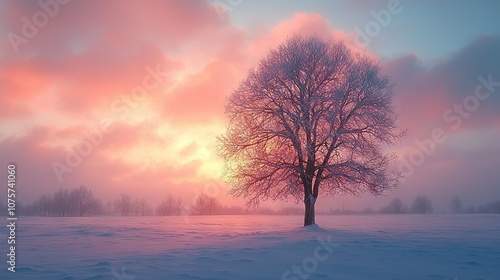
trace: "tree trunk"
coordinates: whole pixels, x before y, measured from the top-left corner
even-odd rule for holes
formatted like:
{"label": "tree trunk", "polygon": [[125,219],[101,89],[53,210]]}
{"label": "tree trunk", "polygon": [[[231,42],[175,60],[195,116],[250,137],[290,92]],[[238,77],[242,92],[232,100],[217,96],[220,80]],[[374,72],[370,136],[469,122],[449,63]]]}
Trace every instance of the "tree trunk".
{"label": "tree trunk", "polygon": [[304,199],[305,207],[304,226],[315,224],[315,206],[316,198],[311,194],[310,194]]}

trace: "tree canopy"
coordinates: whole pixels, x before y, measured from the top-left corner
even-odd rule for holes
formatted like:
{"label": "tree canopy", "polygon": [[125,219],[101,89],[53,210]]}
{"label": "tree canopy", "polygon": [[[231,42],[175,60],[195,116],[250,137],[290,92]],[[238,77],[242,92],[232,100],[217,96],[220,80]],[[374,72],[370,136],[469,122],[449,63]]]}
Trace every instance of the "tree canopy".
{"label": "tree canopy", "polygon": [[232,186],[231,193],[236,196],[245,196],[250,206],[255,206],[265,199],[287,199],[291,197],[304,200],[306,207],[305,225],[314,223],[314,204],[320,192],[329,195],[344,193],[358,195],[366,191],[377,195],[397,185],[400,174],[390,165],[396,155],[382,153],[382,145],[392,144],[404,133],[396,127],[396,115],[392,106],[392,86],[389,78],[381,74],[379,65],[364,55],[355,55],[341,42],[324,40],[318,37],[304,37],[294,36],[268,54],[255,69],[250,69],[247,76],[228,98],[225,111],[230,121],[226,133],[220,137],[220,153],[225,161],[226,178]]}

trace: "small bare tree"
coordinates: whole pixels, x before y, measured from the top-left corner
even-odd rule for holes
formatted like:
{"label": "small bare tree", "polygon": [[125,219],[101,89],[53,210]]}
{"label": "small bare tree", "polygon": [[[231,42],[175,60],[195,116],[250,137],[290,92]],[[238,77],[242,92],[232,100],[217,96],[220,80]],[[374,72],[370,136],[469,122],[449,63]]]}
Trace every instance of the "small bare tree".
{"label": "small bare tree", "polygon": [[53,196],[53,208],[55,212],[55,215],[60,216],[71,216],[74,208],[73,206],[74,206],[71,202],[71,195],[69,190],[67,189],[61,189],[57,191],[56,191]]}
{"label": "small bare tree", "polygon": [[432,202],[427,196],[423,195],[421,196],[417,196],[414,200],[412,204],[411,209],[412,213],[419,214],[429,214],[433,213],[433,209]]}
{"label": "small bare tree", "polygon": [[157,207],[155,213],[156,211],[156,215],[160,216],[181,215],[184,205],[180,197],[175,198],[173,195],[168,195]]}
{"label": "small bare tree", "polygon": [[456,195],[451,199],[450,204],[450,209],[451,209],[453,213],[458,214],[462,213],[463,211],[464,206],[462,201],[461,198]]}
{"label": "small bare tree", "polygon": [[156,209],[156,215],[159,216],[169,216],[173,214],[174,201],[174,197],[172,195],[168,195],[164,200],[160,202]]}
{"label": "small bare tree", "polygon": [[53,204],[52,197],[49,195],[43,195],[34,203],[37,209],[37,215],[42,216],[51,216],[53,208]]}
{"label": "small bare tree", "polygon": [[132,206],[134,214],[137,216],[144,216],[151,215],[151,213],[152,211],[150,206],[145,198],[140,198],[142,199],[136,198],[138,199],[135,199]]}
{"label": "small bare tree", "polygon": [[232,185],[231,195],[247,197],[249,206],[257,206],[261,201],[269,198],[286,200],[291,196],[298,200],[303,199],[305,208],[304,225],[315,224],[315,203],[321,191],[327,196],[340,193],[358,195],[366,191],[377,195],[397,185],[400,175],[391,165],[395,155],[382,153],[382,144],[391,144],[405,133],[396,128],[396,117],[392,105],[392,88],[389,78],[381,74],[379,66],[366,56],[352,54],[343,43],[323,40],[317,37],[304,38],[293,37],[271,52],[260,63],[256,70],[251,69],[246,78],[227,100],[225,112],[229,118],[229,125],[225,134],[219,138],[221,155],[225,162],[225,171],[228,182]]}
{"label": "small bare tree", "polygon": [[396,197],[386,206],[381,208],[380,212],[383,214],[403,214],[408,212],[408,208],[401,200],[401,199]]}
{"label": "small bare tree", "polygon": [[116,212],[120,214],[122,216],[126,216],[130,214],[132,209],[132,204],[131,197],[127,194],[126,193],[122,193],[118,199],[114,201],[114,205]]}
{"label": "small bare tree", "polygon": [[77,188],[72,190],[70,195],[73,204],[77,213],[77,215],[82,216],[83,216],[90,213],[92,207],[96,206],[96,199],[91,190],[86,187],[87,186],[82,185],[81,186]]}
{"label": "small bare tree", "polygon": [[184,209],[185,205],[181,198],[180,197],[176,197],[178,198],[174,200],[174,201],[172,209],[173,211],[173,215],[177,215],[178,216],[182,215],[182,213]]}
{"label": "small bare tree", "polygon": [[211,196],[204,194],[200,194],[202,195],[199,195],[192,210],[193,214],[198,215],[212,215],[217,213],[217,211],[221,208],[221,204],[220,203],[216,197]]}

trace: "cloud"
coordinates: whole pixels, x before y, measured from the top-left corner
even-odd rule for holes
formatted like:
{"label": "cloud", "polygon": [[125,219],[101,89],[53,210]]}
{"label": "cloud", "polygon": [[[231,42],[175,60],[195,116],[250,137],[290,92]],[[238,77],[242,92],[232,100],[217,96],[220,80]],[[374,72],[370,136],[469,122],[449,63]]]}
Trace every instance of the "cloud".
{"label": "cloud", "polygon": [[[390,76],[396,84],[395,91],[395,100],[397,108],[401,116],[401,123],[409,128],[410,132],[414,129],[418,131],[416,135],[428,132],[437,126],[448,128],[451,124],[443,119],[445,112],[454,108],[454,104],[462,104],[468,96],[474,96],[476,89],[481,83],[480,76],[487,80],[490,74],[494,81],[500,81],[500,66],[493,62],[500,58],[497,50],[500,46],[500,36],[484,36],[476,39],[452,55],[429,67],[422,66],[416,55],[412,54],[384,62],[383,71]],[[486,100],[481,102],[479,109],[473,112],[470,117],[464,119],[461,125],[461,129],[483,129],[496,123],[500,117],[496,109],[500,103],[500,99],[497,94],[493,94]],[[414,126],[416,120],[418,120],[418,125]],[[487,89],[483,88],[482,92]]]}
{"label": "cloud", "polygon": [[[165,1],[157,0],[146,0],[140,6],[132,1],[122,1],[112,0],[97,4],[84,1],[69,1],[69,3],[52,8],[55,12],[44,26],[40,27],[36,35],[30,42],[20,46],[20,54],[35,53],[55,57],[65,56],[75,51],[79,51],[98,42],[102,42],[119,52],[129,51],[142,42],[154,41],[160,45],[175,50],[203,29],[209,29],[224,24],[219,18],[215,9],[208,1],[184,0]],[[22,35],[23,17],[32,20],[34,14],[43,10],[38,1],[4,1],[2,9],[3,10],[1,23],[6,31]]]}
{"label": "cloud", "polygon": [[[419,194],[433,194],[438,203],[445,203],[454,193],[469,197],[474,204],[487,202],[483,198],[498,196],[498,191],[493,187],[500,178],[492,166],[496,166],[500,157],[500,151],[495,143],[498,138],[498,125],[500,118],[498,108],[500,101],[496,92],[500,92],[500,86],[495,87],[489,98],[480,101],[475,95],[477,87],[482,84],[478,76],[487,79],[491,74],[494,82],[500,82],[500,66],[492,62],[500,59],[497,49],[500,45],[500,36],[481,36],[448,57],[429,67],[424,67],[416,55],[410,54],[393,60],[385,61],[383,65],[384,72],[390,76],[396,84],[395,91],[395,106],[400,115],[400,125],[408,129],[408,135],[397,149],[401,158],[407,160],[419,153],[423,156],[424,162],[415,166],[415,171],[400,186],[406,191],[398,194],[408,197]],[[433,129],[444,129],[446,140],[443,144],[431,141]],[[464,103],[468,99],[476,99],[479,105],[473,110],[469,111]],[[466,116],[456,111],[456,106],[462,106]],[[483,85],[482,92],[488,90]],[[424,155],[427,149],[429,155]]]}
{"label": "cloud", "polygon": [[238,84],[242,76],[242,71],[235,65],[229,62],[219,60],[208,64],[199,72],[186,78],[184,82],[171,93],[166,96],[163,111],[163,116],[167,119],[171,120],[176,123],[197,123],[218,121],[222,123],[224,116],[224,111],[225,99]]}
{"label": "cloud", "polygon": [[63,59],[37,58],[16,60],[0,66],[0,72],[5,80],[0,89],[5,96],[4,111],[4,117],[9,117],[8,111],[13,118],[24,116],[19,113],[14,113],[16,107],[26,108],[24,115],[54,111],[66,114],[84,114],[99,108],[109,111],[114,101],[125,95],[133,95],[134,88],[143,84],[145,77],[152,76],[153,72],[161,77],[150,77],[148,83],[159,85],[146,94],[151,95],[161,89],[162,84],[168,84],[170,78],[164,77],[179,65],[174,61],[165,56],[157,47],[150,45],[142,45],[135,54],[123,55],[117,55],[104,47],[90,50],[82,54],[72,55]]}
{"label": "cloud", "polygon": [[[191,161],[184,164],[175,163],[158,165],[129,162],[118,154],[125,154],[123,148],[103,143],[104,147],[95,147],[103,150],[84,156],[81,163],[63,176],[63,183],[58,180],[52,166],[53,162],[59,162],[65,164],[65,159],[69,152],[67,147],[58,146],[52,147],[50,140],[62,133],[48,127],[36,127],[29,130],[23,135],[8,137],[0,142],[0,151],[2,155],[1,165],[5,166],[12,161],[17,165],[18,178],[17,182],[19,197],[22,202],[29,202],[41,195],[49,193],[61,188],[72,188],[83,184],[89,187],[98,195],[106,199],[115,198],[120,192],[126,192],[137,197],[146,197],[158,203],[154,198],[171,193],[187,198],[192,194],[193,190],[183,188],[183,186],[201,188],[206,184],[206,180],[192,175],[197,173],[201,165],[199,161]],[[116,130],[117,134],[112,137],[118,137],[127,130],[131,135],[138,132],[125,126]],[[110,151],[116,152],[118,156],[114,157],[108,156]],[[114,144],[123,145],[122,141],[110,141]],[[64,131],[65,135],[77,133]],[[137,141],[147,141],[136,136]],[[148,132],[144,129],[139,135]],[[225,195],[221,190],[220,195]]]}
{"label": "cloud", "polygon": [[339,29],[334,28],[325,18],[318,14],[314,13],[301,13],[299,12],[294,14],[292,18],[284,20],[279,23],[267,33],[265,33],[258,38],[255,39],[250,49],[251,52],[262,56],[268,53],[270,49],[275,48],[294,35],[309,36],[316,36],[328,40],[332,39],[336,41],[343,41],[349,49],[355,53],[364,53],[369,56],[374,58],[376,57],[365,49],[361,49],[355,42],[355,33],[346,33]]}

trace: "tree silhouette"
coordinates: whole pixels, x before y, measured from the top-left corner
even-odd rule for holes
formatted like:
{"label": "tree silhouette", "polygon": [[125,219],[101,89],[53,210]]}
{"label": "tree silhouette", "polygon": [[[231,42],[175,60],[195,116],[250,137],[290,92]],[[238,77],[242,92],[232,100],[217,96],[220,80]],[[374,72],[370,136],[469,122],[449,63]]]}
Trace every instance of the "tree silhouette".
{"label": "tree silhouette", "polygon": [[152,213],[152,209],[151,207],[145,198],[136,198],[133,202],[131,206],[134,214],[136,216],[144,216],[151,215]]}
{"label": "tree silhouette", "polygon": [[74,206],[71,201],[71,194],[69,190],[67,189],[60,189],[54,193],[53,198],[53,209],[56,213],[56,215],[61,216],[71,216],[74,208]]}
{"label": "tree silhouette", "polygon": [[81,186],[72,190],[70,194],[72,202],[79,216],[83,216],[88,213],[91,209],[91,208],[96,206],[96,199],[93,194],[92,191],[82,184]]}
{"label": "tree silhouette", "polygon": [[114,206],[116,210],[116,212],[120,214],[121,216],[125,216],[129,215],[132,210],[132,203],[131,198],[128,194],[124,193],[121,193],[119,198],[118,199],[114,201]]}
{"label": "tree silhouette", "polygon": [[53,201],[51,196],[49,195],[43,195],[37,199],[34,203],[35,207],[37,213],[36,214],[40,216],[51,216],[53,208]]}
{"label": "tree silhouette", "polygon": [[385,214],[403,214],[408,212],[408,208],[401,200],[401,199],[396,197],[386,206],[381,208],[380,211],[380,213]]}
{"label": "tree silhouette", "polygon": [[396,116],[392,107],[392,88],[388,77],[381,75],[378,65],[365,56],[352,54],[343,43],[323,40],[317,37],[302,38],[295,36],[269,53],[256,69],[251,69],[246,78],[228,99],[225,111],[229,119],[229,125],[225,134],[219,138],[220,154],[225,161],[225,173],[228,181],[232,186],[231,195],[245,197],[249,206],[256,206],[263,200],[270,198],[274,200],[294,197],[297,201],[303,199],[305,207],[304,225],[315,224],[315,205],[320,191],[326,195],[345,193],[356,195],[369,191],[376,195],[397,185],[400,174],[389,167],[395,155],[382,153],[381,144],[391,144],[404,134],[396,128]]}
{"label": "tree silhouette", "polygon": [[433,213],[433,209],[432,202],[427,196],[423,195],[421,196],[417,196],[414,200],[411,207],[411,211],[416,214],[429,214]]}
{"label": "tree silhouette", "polygon": [[459,214],[463,212],[463,210],[464,206],[462,201],[458,196],[454,196],[450,202],[450,207],[453,213]]}
{"label": "tree silhouette", "polygon": [[216,197],[211,196],[204,194],[200,194],[197,198],[195,203],[192,208],[192,214],[197,215],[212,215],[217,213],[220,209],[222,207],[220,203]]}
{"label": "tree silhouette", "polygon": [[169,195],[156,207],[156,211],[155,211],[157,216],[165,216],[176,215],[178,216],[182,214],[182,211],[184,207],[184,205],[180,197],[175,198],[173,195]]}

